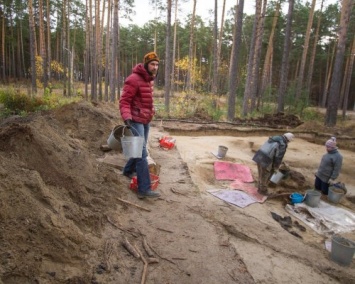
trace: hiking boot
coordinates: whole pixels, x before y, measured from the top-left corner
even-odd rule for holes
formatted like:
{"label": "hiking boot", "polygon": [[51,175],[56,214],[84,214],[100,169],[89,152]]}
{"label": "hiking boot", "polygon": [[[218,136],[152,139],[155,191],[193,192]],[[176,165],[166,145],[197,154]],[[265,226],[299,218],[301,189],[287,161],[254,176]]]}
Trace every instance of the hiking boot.
{"label": "hiking boot", "polygon": [[148,190],[148,191],[141,193],[143,192],[139,192],[138,191],[137,196],[139,199],[148,198],[155,198],[160,197],[160,193],[159,192],[151,191],[153,190]]}

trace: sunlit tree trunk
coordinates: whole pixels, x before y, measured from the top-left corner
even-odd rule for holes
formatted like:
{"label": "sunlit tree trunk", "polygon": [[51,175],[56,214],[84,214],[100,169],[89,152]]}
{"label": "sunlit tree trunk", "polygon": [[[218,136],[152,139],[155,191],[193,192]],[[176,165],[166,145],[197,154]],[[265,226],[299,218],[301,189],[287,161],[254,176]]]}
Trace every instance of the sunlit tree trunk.
{"label": "sunlit tree trunk", "polygon": [[167,0],[167,14],[166,33],[165,54],[165,63],[166,61],[165,68],[165,96],[164,94],[165,100],[165,109],[168,114],[170,110],[170,102],[171,80],[171,72],[172,68],[171,51],[171,16],[172,2],[171,0]]}
{"label": "sunlit tree trunk", "polygon": [[277,111],[279,112],[283,112],[284,110],[284,102],[287,86],[287,82],[289,66],[289,58],[291,39],[292,20],[293,14],[294,4],[294,0],[289,0],[289,4],[287,17],[287,21],[285,33],[284,48],[283,47],[282,63],[280,73],[280,83],[278,91],[278,102]]}
{"label": "sunlit tree trunk", "polygon": [[237,91],[237,75],[239,60],[239,55],[240,51],[242,34],[243,18],[244,0],[239,0],[239,5],[237,5],[237,10],[235,16],[235,25],[233,33],[233,42],[231,56],[230,64],[229,79],[229,84],[228,107],[228,111],[227,118],[229,121],[233,121],[235,117],[235,110]]}
{"label": "sunlit tree trunk", "polygon": [[341,15],[340,24],[338,31],[338,40],[337,49],[332,77],[329,94],[329,102],[327,108],[326,116],[325,121],[325,125],[329,127],[335,126],[337,121],[337,114],[339,99],[339,94],[342,75],[343,74],[342,70],[344,58],[345,49],[347,32],[349,24],[350,17],[353,4],[354,0],[343,0],[342,3]]}
{"label": "sunlit tree trunk", "polygon": [[310,12],[308,20],[307,28],[306,32],[305,41],[303,48],[302,57],[299,71],[297,83],[296,88],[296,101],[298,102],[301,97],[303,85],[305,67],[309,45],[310,35],[313,22],[314,12],[316,0],[312,0],[312,3]]}

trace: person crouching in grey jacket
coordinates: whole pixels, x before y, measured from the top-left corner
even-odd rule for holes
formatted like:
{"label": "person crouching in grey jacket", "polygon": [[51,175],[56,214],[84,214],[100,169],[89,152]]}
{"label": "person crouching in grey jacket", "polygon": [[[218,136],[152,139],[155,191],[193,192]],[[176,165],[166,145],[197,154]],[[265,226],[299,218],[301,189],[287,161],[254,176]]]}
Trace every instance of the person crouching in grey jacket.
{"label": "person crouching in grey jacket", "polygon": [[340,172],[342,166],[343,156],[339,153],[335,137],[331,137],[330,139],[326,141],[325,145],[327,153],[322,156],[321,162],[315,176],[315,189],[320,190],[323,194],[328,195],[328,191],[329,189],[330,183],[335,184]]}
{"label": "person crouching in grey jacket", "polygon": [[253,161],[257,162],[258,172],[258,192],[267,196],[268,192],[267,186],[270,178],[275,171],[279,168],[281,164],[287,148],[288,143],[294,139],[294,135],[291,133],[286,133],[282,135],[269,137],[269,138],[260,148],[253,157]]}

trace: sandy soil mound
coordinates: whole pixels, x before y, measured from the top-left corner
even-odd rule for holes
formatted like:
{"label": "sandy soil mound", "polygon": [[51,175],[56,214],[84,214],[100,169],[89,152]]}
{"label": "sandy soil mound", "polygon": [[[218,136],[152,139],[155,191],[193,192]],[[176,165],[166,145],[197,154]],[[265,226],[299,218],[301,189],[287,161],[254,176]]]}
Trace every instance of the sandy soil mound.
{"label": "sandy soil mound", "polygon": [[[349,283],[355,280],[355,263],[345,269],[329,260],[329,255],[324,248],[324,238],[311,231],[300,232],[302,238],[297,238],[281,228],[271,217],[270,212],[275,211],[284,216],[283,200],[275,199],[243,209],[226,204],[205,192],[205,187],[218,185],[211,175],[212,157],[198,159],[188,151],[192,150],[185,137],[178,138],[177,147],[167,152],[159,147],[158,138],[168,133],[157,120],[151,127],[151,156],[161,168],[159,190],[163,196],[156,200],[139,200],[129,188],[130,180],[120,174],[125,161],[121,154],[113,151],[103,152],[99,147],[105,143],[112,128],[120,122],[117,107],[110,104],[92,104],[84,102],[65,106],[55,111],[31,115],[25,118],[13,117],[1,122],[0,127],[0,283],[139,283],[144,280],[148,283],[286,283]],[[133,255],[122,245],[127,240],[139,254],[139,258]],[[309,176],[293,167],[302,177],[295,175],[305,183],[309,182]],[[248,145],[248,138],[232,142],[240,145]],[[201,147],[194,150],[196,155],[210,151]],[[350,198],[342,204],[354,209],[353,202]],[[243,148],[238,157],[231,157],[231,162],[242,158]],[[256,148],[264,137],[254,140]]]}

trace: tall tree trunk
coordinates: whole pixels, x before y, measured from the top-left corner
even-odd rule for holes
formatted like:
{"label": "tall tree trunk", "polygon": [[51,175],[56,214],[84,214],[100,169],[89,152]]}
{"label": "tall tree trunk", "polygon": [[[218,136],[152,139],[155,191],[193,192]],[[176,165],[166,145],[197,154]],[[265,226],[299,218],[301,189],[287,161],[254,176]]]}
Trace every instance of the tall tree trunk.
{"label": "tall tree trunk", "polygon": [[267,51],[266,52],[263,68],[261,80],[260,85],[260,87],[258,91],[258,101],[257,108],[259,108],[260,100],[261,100],[264,93],[269,86],[270,88],[271,81],[271,77],[272,63],[274,44],[273,46],[275,31],[280,12],[280,2],[277,2],[273,20],[272,25],[272,27],[269,38]]}
{"label": "tall tree trunk", "polygon": [[36,55],[35,36],[36,38],[35,29],[34,19],[33,8],[33,4],[32,0],[28,0],[29,21],[29,25],[30,31],[29,29],[30,37],[30,48],[31,68],[31,73],[32,91],[33,93],[37,93],[36,76],[36,66],[35,59]]}
{"label": "tall tree trunk", "polygon": [[[215,0],[214,16],[213,35],[213,67],[212,82],[212,86],[211,90],[214,95],[218,94],[217,93],[218,73],[218,2],[219,1]],[[216,107],[216,103],[215,102],[214,107]]]}
{"label": "tall tree trunk", "polygon": [[88,0],[86,0],[85,24],[86,31],[87,31],[85,35],[85,49],[84,56],[85,54],[84,71],[85,91],[85,99],[88,100],[89,96],[88,92],[89,78],[91,62],[90,60],[91,56],[90,52],[91,52],[90,48],[91,34],[91,29],[92,31],[91,25],[91,21],[89,15],[89,8],[91,8],[89,5]]}
{"label": "tall tree trunk", "polygon": [[[222,45],[224,29],[225,8],[226,4],[226,0],[223,0],[223,5],[221,19],[219,34],[218,39],[217,58],[217,69],[219,73],[221,62],[221,57]],[[217,78],[217,92],[219,88],[219,78]]]}
{"label": "tall tree trunk", "polygon": [[280,83],[278,91],[278,102],[277,111],[279,112],[283,112],[284,110],[284,100],[286,92],[287,86],[287,82],[289,66],[289,57],[290,49],[291,37],[292,21],[294,5],[294,0],[289,0],[289,4],[287,18],[287,22],[286,27],[284,44],[282,60],[282,64],[280,72]]}
{"label": "tall tree trunk", "polygon": [[[6,40],[5,33],[5,16],[3,10],[0,10],[1,14],[1,20],[2,18],[1,25],[1,60],[0,65],[1,70],[2,82],[5,83],[6,79],[6,74],[5,70],[6,66],[5,53],[5,38]],[[30,4],[29,2],[28,6]]]}
{"label": "tall tree trunk", "polygon": [[118,41],[119,19],[118,15],[119,9],[119,0],[113,0],[113,24],[112,33],[111,54],[111,65],[110,86],[110,101],[115,103],[116,99],[116,92],[118,76],[117,75],[117,61],[118,63],[117,56]]}
{"label": "tall tree trunk", "polygon": [[174,81],[175,79],[175,68],[176,54],[177,36],[177,29],[178,21],[177,17],[178,7],[178,0],[175,0],[175,7],[174,22],[174,26],[173,45],[172,62],[172,66],[171,85],[171,95],[172,97],[175,87]]}
{"label": "tall tree trunk", "polygon": [[260,52],[262,29],[262,22],[263,20],[261,14],[263,0],[256,0],[255,18],[254,20],[252,36],[250,45],[251,47],[249,54],[248,64],[247,69],[247,75],[244,94],[242,115],[245,116],[253,109],[253,105],[255,101],[255,95],[257,86],[257,82],[258,62],[260,62]]}
{"label": "tall tree trunk", "polygon": [[43,0],[39,0],[39,34],[40,50],[40,54],[42,58],[43,79],[43,84],[44,88],[46,88],[48,83],[47,72],[47,60],[46,45],[45,40],[44,21],[44,16],[43,9],[44,7]]}
{"label": "tall tree trunk", "polygon": [[233,32],[233,41],[231,57],[230,63],[229,80],[229,85],[228,108],[228,112],[227,117],[229,121],[233,121],[235,117],[235,108],[236,100],[237,92],[236,94],[237,88],[237,75],[239,60],[239,55],[241,44],[242,32],[243,20],[244,0],[239,0],[239,5],[237,5],[237,10],[235,16],[235,26]]}
{"label": "tall tree trunk", "polygon": [[110,51],[110,47],[111,31],[110,26],[111,28],[111,0],[108,0],[108,4],[107,11],[108,9],[107,18],[106,29],[105,58],[105,86],[104,99],[106,103],[108,100],[109,79],[110,61],[110,56],[109,58]]}
{"label": "tall tree trunk", "polygon": [[51,59],[52,61],[51,54],[51,33],[50,14],[50,0],[46,0],[46,11],[47,29],[47,69],[46,67],[47,72],[47,76],[49,83],[51,79]]}
{"label": "tall tree trunk", "polygon": [[350,90],[351,81],[355,59],[355,36],[353,36],[353,40],[351,48],[350,55],[348,59],[348,67],[346,70],[345,76],[344,76],[346,79],[344,85],[344,95],[343,108],[343,112],[342,115],[344,120],[346,116],[346,111],[348,107],[349,90]]}
{"label": "tall tree trunk", "polygon": [[326,76],[324,89],[323,92],[321,103],[321,107],[326,107],[327,103],[328,96],[330,83],[333,67],[335,54],[336,48],[336,42],[331,50],[331,46],[329,46],[329,54],[327,64]]}
{"label": "tall tree trunk", "polygon": [[310,12],[308,20],[307,28],[306,32],[305,41],[303,48],[302,56],[299,73],[296,88],[296,99],[297,103],[300,100],[303,87],[304,74],[306,61],[308,52],[310,36],[312,26],[313,22],[314,12],[316,0],[312,0],[312,3]]}
{"label": "tall tree trunk", "polygon": [[322,14],[323,4],[324,0],[322,0],[321,5],[320,11],[319,12],[319,16],[317,24],[316,32],[315,33],[313,47],[311,57],[309,63],[306,86],[305,90],[310,96],[311,92],[311,86],[313,74],[314,64],[316,53],[319,37],[320,26],[321,24]]}
{"label": "tall tree trunk", "polygon": [[194,44],[194,38],[195,22],[196,4],[197,0],[193,0],[193,11],[190,26],[190,32],[189,51],[189,65],[187,73],[187,78],[186,87],[187,91],[191,91],[192,89],[193,65],[194,59],[194,52],[193,48]]}
{"label": "tall tree trunk", "polygon": [[[95,26],[95,30],[94,32],[94,27],[92,31],[91,52],[90,51],[91,55],[92,56],[91,61],[91,100],[93,101],[97,101],[97,52],[97,48],[96,50],[97,44],[97,32],[96,34],[97,25],[96,21],[99,21],[97,14],[98,14],[99,6],[98,4],[99,0],[94,0],[95,4],[95,19],[96,17]],[[90,18],[91,20],[92,18],[92,14]],[[91,10],[90,13],[92,13]]]}
{"label": "tall tree trunk", "polygon": [[325,125],[329,127],[335,126],[337,121],[337,114],[339,99],[339,94],[342,74],[343,74],[342,70],[344,58],[345,49],[347,32],[349,24],[350,17],[353,4],[354,0],[343,0],[342,3],[340,26],[338,30],[338,40],[337,49],[332,77],[329,95],[329,102],[327,108],[326,116],[325,121]]}
{"label": "tall tree trunk", "polygon": [[165,109],[168,114],[169,114],[170,108],[170,102],[171,80],[171,72],[172,68],[171,51],[171,18],[172,0],[167,0],[167,15],[166,32],[166,36],[165,63],[166,61],[165,68],[165,96],[164,94],[165,100]]}

